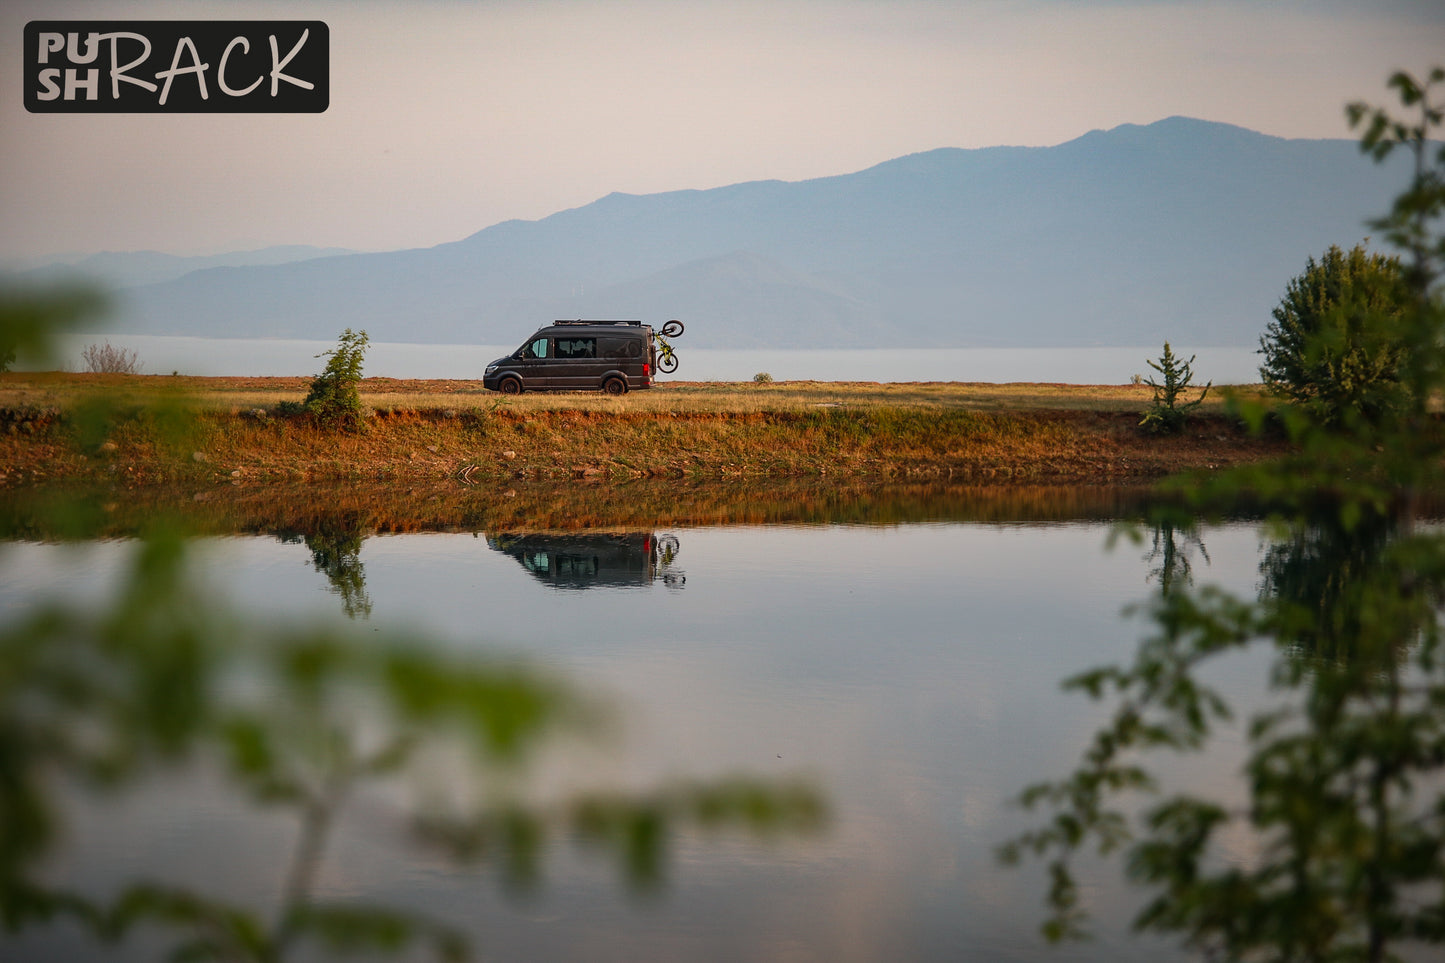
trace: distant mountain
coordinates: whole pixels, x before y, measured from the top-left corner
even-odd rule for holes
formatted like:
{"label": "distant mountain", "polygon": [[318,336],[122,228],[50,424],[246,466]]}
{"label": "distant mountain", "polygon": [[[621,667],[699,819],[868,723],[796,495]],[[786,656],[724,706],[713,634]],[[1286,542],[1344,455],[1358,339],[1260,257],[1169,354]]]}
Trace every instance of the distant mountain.
{"label": "distant mountain", "polygon": [[943,149],[902,157],[856,173],[793,183],[769,181],[641,196],[618,194],[534,222],[508,221],[436,248],[315,259],[266,267],[217,267],[131,291],[123,310],[126,331],[232,337],[333,338],[343,327],[361,327],[379,341],[518,343],[540,323],[567,317],[679,318],[687,323],[686,345],[699,347],[990,346],[1154,345],[1166,338],[1195,345],[1253,345],[1290,279],[1331,244],[1354,245],[1409,177],[1405,162],[1375,166],[1349,140],[1285,140],[1218,123],[1175,117],[1146,126],[1126,125],[1047,148]]}
{"label": "distant mountain", "polygon": [[48,263],[14,272],[23,280],[36,282],[67,281],[81,279],[99,283],[112,288],[126,288],[173,280],[193,271],[215,267],[268,266],[316,258],[358,253],[350,249],[335,247],[326,248],[303,245],[281,245],[252,250],[205,256],[180,256],[151,251],[125,252],[105,252],[84,256],[61,256]]}

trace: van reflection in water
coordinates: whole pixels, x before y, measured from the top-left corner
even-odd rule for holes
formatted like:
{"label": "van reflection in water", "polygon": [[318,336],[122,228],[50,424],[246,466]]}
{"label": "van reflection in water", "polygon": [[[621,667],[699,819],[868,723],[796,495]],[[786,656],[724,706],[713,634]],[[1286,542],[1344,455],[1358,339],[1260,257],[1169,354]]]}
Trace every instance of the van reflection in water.
{"label": "van reflection in water", "polygon": [[487,536],[488,547],[510,556],[541,581],[556,588],[630,587],[647,586],[658,580],[669,587],[680,588],[685,584],[685,575],[674,566],[680,545],[676,536],[639,533],[498,534]]}

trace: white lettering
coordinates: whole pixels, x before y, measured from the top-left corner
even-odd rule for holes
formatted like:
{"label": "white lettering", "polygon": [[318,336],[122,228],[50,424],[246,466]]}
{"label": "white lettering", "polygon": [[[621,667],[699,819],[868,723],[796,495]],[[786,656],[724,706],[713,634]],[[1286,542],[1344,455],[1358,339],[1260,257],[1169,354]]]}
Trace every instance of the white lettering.
{"label": "white lettering", "polygon": [[279,81],[283,79],[290,83],[308,90],[314,89],[314,84],[281,73],[282,68],[286,66],[302,48],[309,36],[309,28],[306,28],[297,42],[284,59],[279,59],[277,38],[273,33],[269,38],[273,64],[273,68],[270,73],[271,83],[270,95],[274,98],[278,94]]}
{"label": "white lettering", "polygon": [[41,32],[39,36],[38,64],[43,65],[48,63],[48,53],[63,51],[66,42],[63,34],[55,32]]}
{"label": "white lettering", "polygon": [[264,77],[260,76],[249,86],[240,90],[233,89],[226,82],[226,69],[227,61],[232,50],[237,44],[241,44],[243,53],[249,53],[249,41],[244,37],[239,36],[232,39],[223,52],[218,69],[218,85],[225,94],[235,97],[244,96],[248,94],[261,84]]}
{"label": "white lettering", "polygon": [[94,62],[99,52],[98,43],[99,34],[93,32],[87,35],[86,48],[86,56],[81,56],[78,49],[79,34],[73,32],[68,34],[68,46],[67,55],[70,62],[77,64],[86,64]]}
{"label": "white lettering", "polygon": [[[112,99],[120,99],[120,82],[127,82],[141,87],[150,92],[157,91],[157,85],[145,80],[128,76],[128,71],[142,64],[149,58],[152,48],[150,41],[143,35],[131,32],[114,32],[100,35],[100,39],[109,40],[111,67],[109,74],[112,84]],[[122,39],[139,41],[143,46],[143,51],[137,58],[119,67],[118,43]]]}
{"label": "white lettering", "polygon": [[85,80],[78,80],[78,71],[74,68],[67,68],[65,72],[65,79],[64,100],[69,101],[74,100],[77,89],[85,89],[87,101],[94,101],[98,99],[99,70],[93,67],[85,72]]}
{"label": "white lettering", "polygon": [[45,89],[37,94],[37,99],[41,101],[55,101],[60,95],[60,89],[56,81],[62,72],[57,68],[49,68],[41,71],[38,78]]}
{"label": "white lettering", "polygon": [[[196,74],[202,100],[208,100],[208,95],[204,74],[210,65],[200,62],[200,57],[191,37],[181,37],[177,44],[170,69],[156,72],[157,79],[164,78],[164,83],[159,100],[160,105],[165,106],[173,79],[180,74],[191,73]],[[183,68],[179,66],[183,50],[189,50],[193,65]]]}

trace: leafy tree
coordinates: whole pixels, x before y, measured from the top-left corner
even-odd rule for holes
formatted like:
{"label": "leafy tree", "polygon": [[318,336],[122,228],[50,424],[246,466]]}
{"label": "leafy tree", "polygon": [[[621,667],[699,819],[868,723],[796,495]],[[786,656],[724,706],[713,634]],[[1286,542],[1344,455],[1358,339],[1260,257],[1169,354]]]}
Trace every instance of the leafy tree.
{"label": "leafy tree", "polygon": [[370,340],[365,330],[354,332],[348,327],[340,336],[336,348],[316,356],[328,358],[323,372],[314,378],[302,407],[324,427],[358,431],[365,426],[365,410],[358,392],[365,352]]}
{"label": "leafy tree", "polygon": [[1206,384],[1198,399],[1182,404],[1177,400],[1190,386],[1193,378],[1192,365],[1196,356],[1182,362],[1174,355],[1170,344],[1166,340],[1159,362],[1145,359],[1147,364],[1161,374],[1164,380],[1161,385],[1151,376],[1142,380],[1153,389],[1153,398],[1150,408],[1146,410],[1140,423],[1145,430],[1155,434],[1177,434],[1183,427],[1191,411],[1201,405],[1212,383]]}
{"label": "leafy tree", "polygon": [[[1094,668],[1066,684],[1115,706],[1071,775],[1025,789],[1021,803],[1050,810],[1048,821],[1003,847],[1006,860],[1033,854],[1048,859],[1051,879],[1046,934],[1055,939],[1081,935],[1087,925],[1072,868],[1078,851],[1123,852],[1129,876],[1152,892],[1135,927],[1179,936],[1211,960],[1356,960],[1381,963],[1409,950],[1445,946],[1445,657],[1445,533],[1416,523],[1424,493],[1445,490],[1445,429],[1429,404],[1445,384],[1445,311],[1430,291],[1445,252],[1439,231],[1445,211],[1445,148],[1431,161],[1428,133],[1442,123],[1440,91],[1445,71],[1436,69],[1423,84],[1402,73],[1389,81],[1419,122],[1396,121],[1387,110],[1352,105],[1350,119],[1367,123],[1361,146],[1378,158],[1401,146],[1415,153],[1417,178],[1387,218],[1391,238],[1414,254],[1400,299],[1397,403],[1380,408],[1372,431],[1341,432],[1312,418],[1291,422],[1299,452],[1278,462],[1177,484],[1201,510],[1233,505],[1245,494],[1269,506],[1279,541],[1264,554],[1262,590],[1256,599],[1239,598],[1212,587],[1176,586],[1150,602],[1151,631],[1130,664]],[[1147,765],[1152,752],[1204,753],[1231,708],[1201,677],[1201,669],[1226,653],[1271,646],[1274,701],[1246,724],[1245,803],[1198,793],[1168,792]],[[1241,412],[1259,426],[1267,410],[1252,405]],[[1250,856],[1225,858],[1229,841]]]}
{"label": "leafy tree", "polygon": [[1337,425],[1357,419],[1372,426],[1387,413],[1399,409],[1403,402],[1399,368],[1405,344],[1400,322],[1411,300],[1398,257],[1370,253],[1360,244],[1346,253],[1332,245],[1318,263],[1310,257],[1303,273],[1289,282],[1284,298],[1272,312],[1274,320],[1259,341],[1265,361],[1259,370],[1266,386],[1302,406],[1322,423]]}

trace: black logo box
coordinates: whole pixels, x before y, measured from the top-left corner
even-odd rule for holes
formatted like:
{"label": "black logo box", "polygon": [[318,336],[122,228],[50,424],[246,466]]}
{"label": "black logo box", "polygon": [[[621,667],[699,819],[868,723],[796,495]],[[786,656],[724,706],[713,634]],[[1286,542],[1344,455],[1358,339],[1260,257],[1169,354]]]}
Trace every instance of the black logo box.
{"label": "black logo box", "polygon": [[24,29],[24,105],[32,113],[320,113],[329,106],[329,29],[323,21],[31,21]]}

